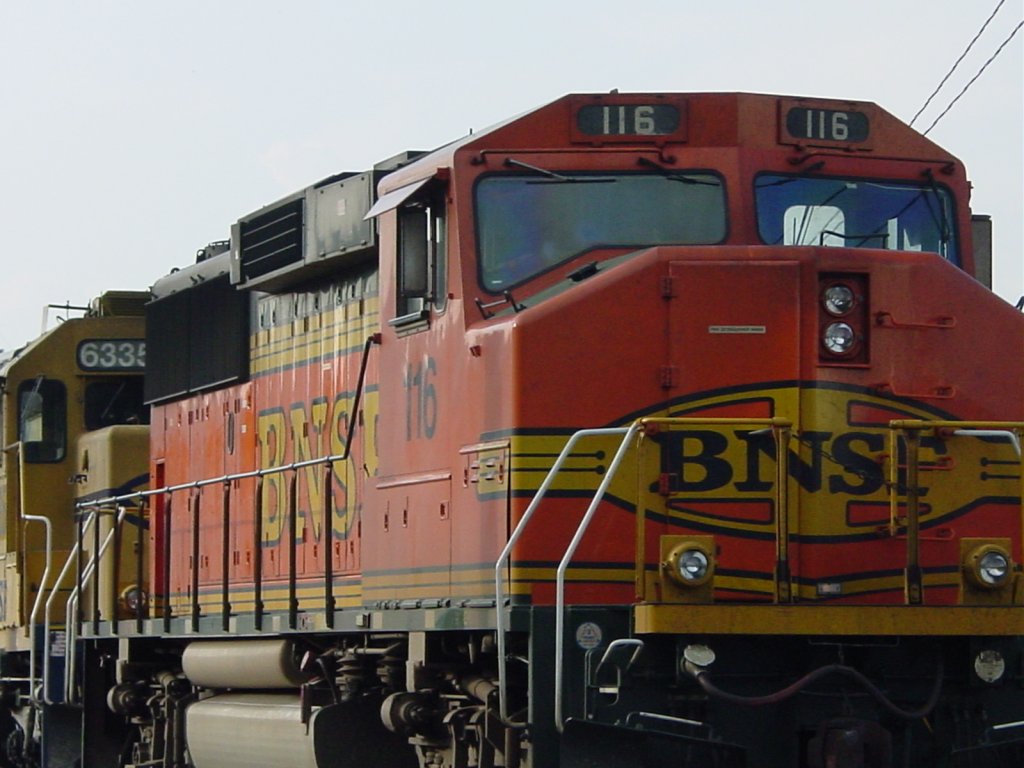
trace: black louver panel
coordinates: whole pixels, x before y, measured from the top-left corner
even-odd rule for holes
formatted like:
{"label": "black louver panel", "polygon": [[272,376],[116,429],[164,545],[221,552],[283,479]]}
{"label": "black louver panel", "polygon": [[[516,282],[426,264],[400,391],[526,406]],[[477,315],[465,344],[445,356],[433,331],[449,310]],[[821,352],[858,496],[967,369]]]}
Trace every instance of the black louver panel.
{"label": "black louver panel", "polygon": [[304,200],[299,198],[240,223],[240,256],[242,275],[246,281],[266,275],[284,267],[303,262],[303,228]]}
{"label": "black louver panel", "polygon": [[236,290],[225,275],[152,302],[146,306],[146,331],[147,353],[145,387],[145,402],[149,404],[173,399],[246,379],[248,375],[249,293]]}

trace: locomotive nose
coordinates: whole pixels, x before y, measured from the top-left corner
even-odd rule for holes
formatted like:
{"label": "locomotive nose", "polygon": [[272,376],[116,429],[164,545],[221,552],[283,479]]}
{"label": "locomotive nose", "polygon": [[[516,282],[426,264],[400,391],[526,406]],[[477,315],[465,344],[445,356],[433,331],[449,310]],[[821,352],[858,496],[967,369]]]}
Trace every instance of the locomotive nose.
{"label": "locomotive nose", "polygon": [[663,292],[666,308],[667,362],[662,371],[662,388],[670,395],[670,417],[702,419],[701,423],[672,430],[661,437],[669,514],[682,516],[697,531],[717,530],[711,548],[716,564],[713,591],[736,590],[757,593],[767,599],[789,599],[789,565],[786,539],[791,523],[785,489],[775,482],[780,460],[788,460],[791,453],[782,446],[792,443],[766,424],[773,418],[799,425],[801,340],[800,263],[793,259],[751,258],[750,248],[732,250],[728,258],[709,260],[682,251],[665,265]]}
{"label": "locomotive nose", "polygon": [[[792,382],[798,378],[800,363],[800,264],[791,260],[750,260],[746,253],[736,252],[737,259],[672,261],[668,263],[663,294],[668,304],[668,367],[671,388],[683,392],[723,388],[733,389],[762,382]],[[782,415],[793,417],[796,413],[776,413]]]}

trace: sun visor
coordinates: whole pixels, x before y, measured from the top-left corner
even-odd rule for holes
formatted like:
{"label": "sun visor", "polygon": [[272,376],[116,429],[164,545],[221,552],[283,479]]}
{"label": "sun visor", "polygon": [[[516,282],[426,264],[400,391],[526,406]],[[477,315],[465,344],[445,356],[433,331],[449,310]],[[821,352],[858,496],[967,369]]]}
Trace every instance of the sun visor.
{"label": "sun visor", "polygon": [[400,206],[437,177],[429,177],[408,185],[401,187],[386,194],[379,198],[366,214],[363,220],[369,220]]}

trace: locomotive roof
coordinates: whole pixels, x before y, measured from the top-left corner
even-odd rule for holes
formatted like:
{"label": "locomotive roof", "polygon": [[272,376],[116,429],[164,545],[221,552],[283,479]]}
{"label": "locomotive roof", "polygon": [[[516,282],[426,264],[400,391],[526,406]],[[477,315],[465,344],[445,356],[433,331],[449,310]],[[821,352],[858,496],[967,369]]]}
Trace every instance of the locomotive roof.
{"label": "locomotive roof", "polygon": [[[429,180],[455,167],[460,158],[475,163],[487,153],[582,152],[598,149],[680,151],[692,148],[784,153],[797,157],[828,154],[850,158],[884,157],[947,164],[951,171],[956,158],[872,102],[747,93],[611,93],[571,94],[458,139],[428,153],[408,152],[377,164],[371,171],[339,173],[242,217],[232,228],[233,255],[207,250],[205,260],[160,278],[152,288],[156,300],[227,274],[234,286],[275,290],[310,276],[309,267],[329,268],[334,258],[350,261],[375,244],[373,227],[367,220],[397,204]],[[291,215],[308,216],[286,256],[260,233]],[[347,210],[349,239],[342,239],[334,216],[325,216],[323,227],[316,222],[320,206],[326,211]],[[288,211],[294,206],[309,208],[309,214]],[[839,118],[839,130],[825,130]],[[250,245],[239,245],[251,232]]]}
{"label": "locomotive roof", "polygon": [[202,283],[230,274],[230,252],[224,251],[218,254],[182,268],[175,268],[168,274],[157,280],[151,288],[153,300],[160,299]]}
{"label": "locomotive roof", "polygon": [[[0,350],[0,379],[7,378],[10,370],[21,362],[26,356],[47,339],[85,319],[118,316],[141,316],[143,304],[148,298],[148,293],[142,291],[120,290],[110,290],[91,300],[84,315],[69,317],[52,327],[44,329],[37,337],[12,350]],[[50,308],[74,310],[84,308],[78,307],[50,305]]]}
{"label": "locomotive roof", "polygon": [[800,143],[784,136],[785,110],[800,106],[826,111],[845,111],[865,115],[871,125],[871,141],[858,146],[820,146],[829,142],[806,141],[803,145],[821,151],[878,153],[875,147],[885,147],[884,155],[943,162],[955,161],[955,157],[873,102],[737,92],[675,93],[613,93],[570,94],[474,133],[469,134],[429,153],[385,176],[380,185],[381,195],[435,174],[439,168],[452,166],[457,152],[487,149],[521,151],[551,147],[567,148],[606,145],[604,138],[582,138],[576,128],[575,116],[580,108],[589,105],[677,104],[682,106],[685,127],[677,135],[634,142],[697,147],[731,147],[777,149]]}

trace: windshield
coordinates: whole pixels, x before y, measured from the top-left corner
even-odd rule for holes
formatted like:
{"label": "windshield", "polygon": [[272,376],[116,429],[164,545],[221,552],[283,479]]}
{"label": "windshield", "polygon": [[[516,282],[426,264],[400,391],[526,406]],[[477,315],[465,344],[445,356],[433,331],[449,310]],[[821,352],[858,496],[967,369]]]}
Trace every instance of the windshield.
{"label": "windshield", "polygon": [[931,184],[920,185],[833,178],[816,178],[762,174],[755,181],[758,226],[762,240],[769,244],[794,245],[815,245],[934,252],[952,261],[957,261],[953,227],[953,202],[948,191]]}
{"label": "windshield", "polygon": [[666,244],[707,244],[721,242],[726,234],[725,196],[721,179],[707,172],[642,174],[624,173],[593,175],[568,175],[560,171],[558,176],[509,174],[483,177],[475,189],[481,278],[483,286],[490,292],[505,290],[594,248],[635,248]]}

